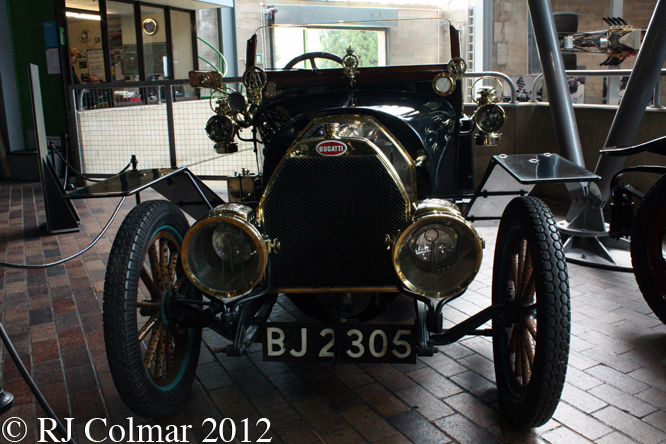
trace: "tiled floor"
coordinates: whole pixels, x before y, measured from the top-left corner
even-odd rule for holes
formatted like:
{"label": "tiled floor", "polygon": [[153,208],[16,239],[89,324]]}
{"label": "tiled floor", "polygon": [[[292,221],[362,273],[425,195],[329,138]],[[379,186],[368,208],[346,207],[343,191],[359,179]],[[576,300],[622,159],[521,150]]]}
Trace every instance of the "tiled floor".
{"label": "tiled floor", "polygon": [[[236,442],[242,442],[243,418],[249,418],[250,442],[255,442],[265,425],[256,420],[267,417],[273,443],[493,443],[666,443],[666,328],[646,306],[631,274],[599,270],[569,264],[573,316],[572,348],[564,396],[552,420],[536,430],[522,431],[509,428],[498,411],[490,339],[482,337],[467,338],[441,349],[434,357],[419,359],[417,365],[340,365],[336,370],[324,365],[291,365],[262,362],[260,349],[240,359],[211,354],[210,349],[224,345],[224,339],[206,330],[195,384],[187,404],[177,416],[158,423],[167,434],[169,425],[190,426],[186,442],[203,442],[213,426],[228,417],[238,428]],[[2,321],[31,374],[60,418],[73,418],[78,443],[87,443],[85,424],[94,417],[107,419],[93,422],[87,434],[97,441],[113,442],[119,435],[109,437],[108,430],[116,423],[115,433],[147,422],[133,415],[119,398],[110,375],[104,348],[101,319],[102,289],[107,256],[117,227],[134,202],[127,200],[121,216],[100,243],[83,256],[56,267],[29,271],[0,268],[0,296]],[[0,189],[0,260],[38,264],[66,257],[86,246],[105,224],[118,201],[114,199],[87,200],[75,203],[85,229],[75,234],[45,235],[38,228],[45,220],[40,188],[35,184],[1,184]],[[10,417],[19,417],[28,423],[28,435],[23,442],[37,442],[37,419],[44,416],[3,348],[2,361],[2,385],[16,396],[16,406],[0,418],[0,426]],[[480,230],[487,243],[485,262],[480,273],[468,292],[445,310],[446,323],[457,322],[489,305],[494,230]],[[299,314],[286,299],[280,299],[275,315],[285,320]],[[184,439],[182,434],[171,435],[171,442]],[[402,307],[410,307],[409,301],[402,301]]]}

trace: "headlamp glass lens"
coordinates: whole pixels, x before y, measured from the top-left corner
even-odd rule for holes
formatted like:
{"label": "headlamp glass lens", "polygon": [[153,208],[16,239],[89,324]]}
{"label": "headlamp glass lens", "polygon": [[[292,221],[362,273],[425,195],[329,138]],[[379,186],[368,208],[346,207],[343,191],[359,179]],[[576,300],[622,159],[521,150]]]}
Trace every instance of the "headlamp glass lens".
{"label": "headlamp glass lens", "polygon": [[234,126],[232,121],[227,116],[214,115],[208,121],[206,127],[206,131],[209,138],[213,141],[219,143],[225,142],[231,140],[234,134]]}
{"label": "headlamp glass lens", "polygon": [[192,240],[187,252],[190,269],[199,282],[206,287],[219,292],[237,292],[246,287],[256,275],[260,259],[257,245],[252,237],[240,227],[230,223],[220,222],[222,223],[212,223],[202,227]]}
{"label": "headlamp glass lens", "polygon": [[505,122],[505,115],[502,109],[496,105],[487,105],[479,108],[476,120],[479,129],[486,132],[495,132],[501,129]]}
{"label": "headlamp glass lens", "polygon": [[400,278],[411,290],[423,295],[431,297],[444,297],[457,294],[465,288],[476,273],[479,265],[479,256],[478,242],[473,232],[464,225],[454,220],[433,218],[435,220],[413,227],[404,237],[400,244],[396,246],[395,266]]}
{"label": "headlamp glass lens", "polygon": [[434,272],[443,271],[451,265],[455,259],[458,242],[458,236],[454,230],[448,227],[429,224],[418,229],[410,241],[410,252],[415,260],[415,264],[419,269],[430,272]]}
{"label": "headlamp glass lens", "polygon": [[236,226],[228,224],[219,224],[213,233],[212,238],[213,249],[217,255],[222,261],[222,265],[234,268],[241,267],[248,262],[257,251],[253,243],[247,234],[243,230]]}

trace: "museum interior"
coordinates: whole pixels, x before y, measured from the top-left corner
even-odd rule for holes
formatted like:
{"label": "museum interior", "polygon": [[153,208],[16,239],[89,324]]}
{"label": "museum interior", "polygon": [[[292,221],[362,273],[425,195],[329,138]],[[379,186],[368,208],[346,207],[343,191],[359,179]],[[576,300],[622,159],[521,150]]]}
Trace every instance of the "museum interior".
{"label": "museum interior", "polygon": [[666,0],[280,0],[276,2],[241,0],[0,0],[0,442],[169,442],[374,443],[531,443],[666,444],[666,93],[661,86],[666,69]]}

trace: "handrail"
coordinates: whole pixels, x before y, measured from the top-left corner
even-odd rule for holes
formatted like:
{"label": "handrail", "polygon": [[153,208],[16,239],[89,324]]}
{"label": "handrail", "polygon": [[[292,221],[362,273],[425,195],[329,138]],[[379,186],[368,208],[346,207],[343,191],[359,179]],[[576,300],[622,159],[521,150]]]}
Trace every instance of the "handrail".
{"label": "handrail", "polygon": [[[565,73],[569,76],[585,76],[608,77],[613,77],[628,76],[632,74],[633,69],[616,69],[612,70],[566,70]],[[543,81],[543,73],[539,73],[535,78],[530,94],[530,102],[536,103],[537,101],[535,93],[541,85]],[[657,82],[655,86],[655,91],[652,108],[661,108],[661,82]],[[661,76],[666,75],[666,69],[661,69]]]}
{"label": "handrail", "polygon": [[516,86],[514,82],[510,77],[503,73],[491,71],[485,71],[483,72],[465,72],[463,76],[466,77],[472,78],[488,76],[493,77],[497,77],[503,79],[510,86],[511,94],[511,103],[517,103],[516,92]]}
{"label": "handrail", "polygon": [[[220,73],[222,73],[222,77],[226,77],[228,69],[228,66],[225,58],[221,52],[211,44],[199,36],[196,38],[201,41],[218,54],[218,65],[221,65],[221,62],[224,62],[224,70]],[[207,63],[211,66],[215,68],[215,65],[214,65],[203,57],[199,56],[200,59]],[[217,71],[219,72],[221,71],[218,66]]]}
{"label": "handrail", "polygon": [[[94,89],[95,88],[101,89],[106,88],[137,88],[161,86],[184,85],[190,85],[190,79],[164,79],[166,80],[144,81],[124,81],[120,82],[98,83],[94,84]],[[90,89],[93,85],[89,84],[75,84],[73,85],[68,85],[68,89],[75,90]],[[242,83],[243,81],[242,77],[232,77],[226,78],[224,84]]]}

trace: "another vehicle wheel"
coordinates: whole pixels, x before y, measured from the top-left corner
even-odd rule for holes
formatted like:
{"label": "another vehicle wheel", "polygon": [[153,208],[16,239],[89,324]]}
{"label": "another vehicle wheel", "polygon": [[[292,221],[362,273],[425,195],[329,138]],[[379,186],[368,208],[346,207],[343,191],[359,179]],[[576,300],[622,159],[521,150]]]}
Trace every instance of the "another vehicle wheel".
{"label": "another vehicle wheel", "polygon": [[105,343],[111,373],[117,389],[125,403],[136,413],[144,417],[163,418],[174,414],[184,402],[190,390],[196,370],[201,340],[201,329],[192,328],[188,329],[179,328],[168,314],[170,300],[179,295],[194,297],[197,293],[184,274],[180,260],[180,247],[189,224],[177,206],[169,201],[145,201],[133,209],[124,220],[116,236],[109,257],[105,278],[103,312]]}
{"label": "another vehicle wheel", "polygon": [[666,175],[655,183],[645,196],[638,209],[633,224],[630,247],[633,268],[636,279],[644,298],[655,314],[662,322],[666,323],[666,251],[663,244],[666,239]]}
{"label": "another vehicle wheel", "polygon": [[559,13],[553,13],[557,33],[561,35],[569,35],[577,33],[578,29],[578,16],[576,13],[564,12]]}
{"label": "another vehicle wheel", "polygon": [[564,384],[568,359],[570,336],[570,311],[568,274],[560,236],[554,219],[549,209],[541,200],[531,197],[520,197],[511,201],[505,210],[500,223],[494,259],[492,301],[494,305],[503,305],[506,309],[503,315],[493,319],[493,343],[494,363],[501,409],[511,423],[523,427],[536,427],[548,422],[559,402]]}

